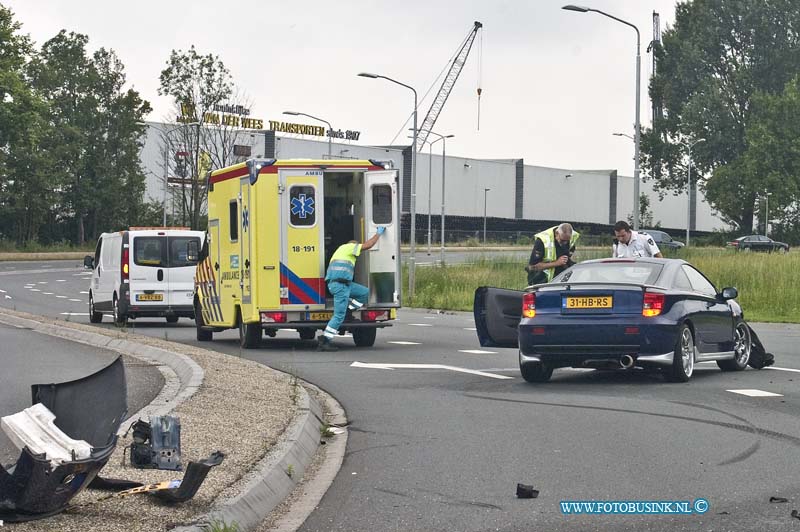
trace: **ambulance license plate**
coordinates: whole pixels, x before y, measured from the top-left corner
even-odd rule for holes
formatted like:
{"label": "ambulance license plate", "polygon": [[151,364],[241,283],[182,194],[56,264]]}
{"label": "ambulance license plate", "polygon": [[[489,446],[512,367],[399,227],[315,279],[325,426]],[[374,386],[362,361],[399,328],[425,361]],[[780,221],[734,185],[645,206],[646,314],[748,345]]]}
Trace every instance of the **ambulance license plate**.
{"label": "ambulance license plate", "polygon": [[309,312],[307,320],[312,321],[329,321],[334,313],[330,312]]}
{"label": "ambulance license plate", "polygon": [[163,294],[136,294],[136,301],[163,301]]}

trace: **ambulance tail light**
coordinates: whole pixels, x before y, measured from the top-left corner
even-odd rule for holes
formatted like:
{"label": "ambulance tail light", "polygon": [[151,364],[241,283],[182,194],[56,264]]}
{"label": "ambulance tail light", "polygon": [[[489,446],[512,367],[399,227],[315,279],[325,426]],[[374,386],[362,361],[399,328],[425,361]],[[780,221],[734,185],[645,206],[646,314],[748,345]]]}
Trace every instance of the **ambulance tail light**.
{"label": "ambulance tail light", "polygon": [[535,308],[535,302],[536,294],[533,292],[523,294],[522,315],[523,318],[531,318],[535,317],[536,313]]}
{"label": "ambulance tail light", "polygon": [[261,312],[260,315],[261,319],[261,323],[287,323],[287,312]]}
{"label": "ambulance tail light", "polygon": [[124,282],[129,280],[129,248],[124,247],[122,251],[121,272],[121,278]]}
{"label": "ambulance tail light", "polygon": [[651,317],[658,316],[663,310],[665,299],[665,295],[661,293],[645,292],[644,295],[643,302],[642,315],[646,317]]}
{"label": "ambulance tail light", "polygon": [[361,311],[361,321],[380,321],[389,319],[388,311],[384,310],[370,310],[366,311]]}

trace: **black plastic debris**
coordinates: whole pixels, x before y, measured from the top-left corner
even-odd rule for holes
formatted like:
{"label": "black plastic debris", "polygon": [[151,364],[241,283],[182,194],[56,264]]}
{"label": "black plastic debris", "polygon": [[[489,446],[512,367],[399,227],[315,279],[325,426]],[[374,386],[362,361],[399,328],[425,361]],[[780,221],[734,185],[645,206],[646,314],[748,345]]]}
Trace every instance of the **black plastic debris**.
{"label": "black plastic debris", "polygon": [[795,518],[800,520],[800,512],[797,511],[799,510],[793,509],[791,513],[791,517]]}
{"label": "black plastic debris", "polygon": [[516,494],[518,498],[537,498],[539,494],[539,490],[534,489],[532,485],[527,485],[519,483],[517,485]]}
{"label": "black plastic debris", "polygon": [[787,503],[789,499],[782,497],[771,496],[769,500],[770,503]]}
{"label": "black plastic debris", "polygon": [[748,364],[755,369],[760,369],[774,364],[774,355],[766,351],[756,332],[748,325],[751,338],[751,352]]}
{"label": "black plastic debris", "polygon": [[54,425],[72,439],[85,441],[91,445],[91,452],[88,458],[76,459],[55,464],[51,459],[43,454],[35,454],[27,447],[23,448],[16,464],[7,469],[0,465],[0,521],[17,522],[45,518],[59,513],[65,509],[72,498],[88,486],[111,457],[117,441],[116,433],[127,412],[125,372],[121,357],[117,357],[110,365],[91,375],[72,381],[55,384],[38,384],[32,386],[33,404],[41,403],[55,415]]}

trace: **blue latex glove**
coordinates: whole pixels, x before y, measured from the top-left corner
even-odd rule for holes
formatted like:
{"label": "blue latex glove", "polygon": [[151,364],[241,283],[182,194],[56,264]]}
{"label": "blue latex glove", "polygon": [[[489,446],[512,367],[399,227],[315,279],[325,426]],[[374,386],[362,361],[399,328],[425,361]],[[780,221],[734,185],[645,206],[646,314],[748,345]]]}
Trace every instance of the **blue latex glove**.
{"label": "blue latex glove", "polygon": [[385,231],[385,227],[381,226],[378,226],[377,229],[377,233],[378,235],[382,235]]}

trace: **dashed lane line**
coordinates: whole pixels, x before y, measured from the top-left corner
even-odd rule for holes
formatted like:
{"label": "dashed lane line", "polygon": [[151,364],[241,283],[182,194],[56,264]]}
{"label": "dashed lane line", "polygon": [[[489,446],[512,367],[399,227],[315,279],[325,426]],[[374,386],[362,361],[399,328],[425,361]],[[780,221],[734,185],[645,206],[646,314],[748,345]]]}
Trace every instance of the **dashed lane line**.
{"label": "dashed lane line", "polygon": [[726,390],[726,391],[751,397],[781,397],[784,395],[756,389],[740,389],[738,390]]}
{"label": "dashed lane line", "polygon": [[473,354],[497,354],[497,352],[481,350],[457,350],[462,353]]}
{"label": "dashed lane line", "polygon": [[82,302],[82,300],[80,299],[71,299],[73,298],[69,299],[69,301],[74,302]]}
{"label": "dashed lane line", "polygon": [[388,341],[387,343],[391,344],[402,345],[420,345],[422,344],[418,342],[404,341]]}
{"label": "dashed lane line", "polygon": [[769,366],[763,369],[782,371],[800,373],[800,369],[788,368]]}
{"label": "dashed lane line", "polygon": [[434,326],[432,324],[420,323],[409,323],[408,325],[412,326],[423,327],[430,327]]}

